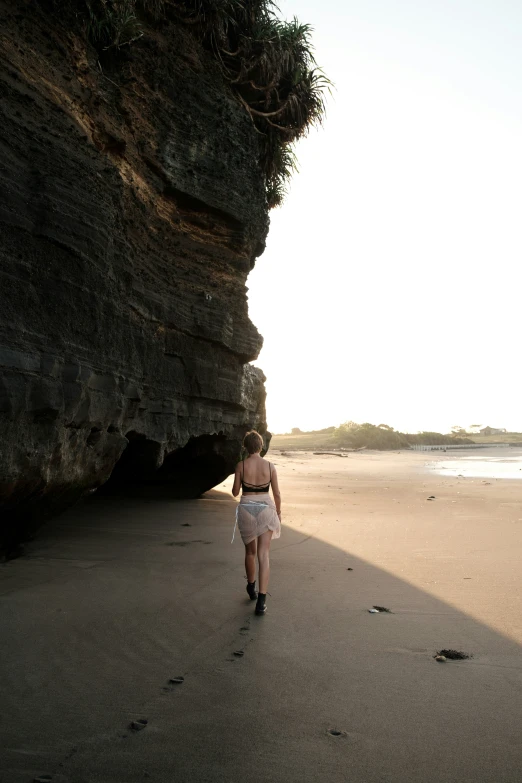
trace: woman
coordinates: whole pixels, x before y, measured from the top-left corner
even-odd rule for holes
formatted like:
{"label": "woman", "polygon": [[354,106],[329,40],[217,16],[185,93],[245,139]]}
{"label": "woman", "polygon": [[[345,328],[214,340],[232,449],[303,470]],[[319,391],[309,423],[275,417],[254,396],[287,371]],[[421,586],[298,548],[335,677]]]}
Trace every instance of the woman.
{"label": "woman", "polygon": [[[269,551],[272,538],[279,538],[281,533],[281,498],[276,471],[273,465],[262,458],[260,454],[263,446],[263,439],[257,431],[249,431],[244,438],[243,445],[249,456],[238,464],[236,468],[232,493],[235,498],[242,488],[242,495],[236,510],[236,520],[245,548],[245,565],[247,580],[247,591],[251,600],[257,599],[255,612],[258,616],[266,613],[266,596],[269,578]],[[256,554],[259,566],[259,593],[256,592]],[[269,494],[271,484],[275,503]]]}

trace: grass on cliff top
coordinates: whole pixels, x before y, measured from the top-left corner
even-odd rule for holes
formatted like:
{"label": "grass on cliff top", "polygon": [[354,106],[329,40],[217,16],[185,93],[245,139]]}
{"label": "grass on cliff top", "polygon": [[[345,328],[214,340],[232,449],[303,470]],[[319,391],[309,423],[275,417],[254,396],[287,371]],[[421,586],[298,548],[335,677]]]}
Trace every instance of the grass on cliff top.
{"label": "grass on cliff top", "polygon": [[508,432],[495,435],[488,435],[474,434],[471,436],[474,442],[478,444],[500,444],[498,443],[513,444],[522,443],[522,433],[515,432],[511,433]]}
{"label": "grass on cliff top", "polygon": [[333,438],[331,433],[313,433],[305,432],[300,434],[277,434],[273,435],[270,443],[270,449],[293,450],[304,450],[327,449],[338,448],[338,444]]}
{"label": "grass on cliff top", "polygon": [[56,7],[72,7],[83,20],[86,35],[99,51],[118,50],[139,41],[147,24],[157,24],[169,19],[187,26],[213,55],[221,71],[250,118],[259,136],[261,169],[264,173],[268,208],[282,204],[290,177],[298,169],[293,145],[315,125],[322,123],[325,115],[325,95],[332,85],[315,61],[311,27],[294,18],[286,22],[278,17],[276,4],[271,0],[54,0]]}

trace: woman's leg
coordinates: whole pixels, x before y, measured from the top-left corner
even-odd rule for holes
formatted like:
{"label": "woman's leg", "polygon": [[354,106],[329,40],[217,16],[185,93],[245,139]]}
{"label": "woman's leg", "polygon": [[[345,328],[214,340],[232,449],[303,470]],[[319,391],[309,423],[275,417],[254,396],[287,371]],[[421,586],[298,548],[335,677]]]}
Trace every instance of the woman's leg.
{"label": "woman's leg", "polygon": [[270,546],[273,533],[270,529],[258,537],[257,542],[257,553],[259,565],[259,592],[262,594],[266,594],[268,586],[270,570],[269,557]]}
{"label": "woman's leg", "polygon": [[247,579],[248,582],[251,583],[255,582],[256,570],[255,560],[256,556],[257,548],[257,539],[254,540],[245,545],[245,567]]}

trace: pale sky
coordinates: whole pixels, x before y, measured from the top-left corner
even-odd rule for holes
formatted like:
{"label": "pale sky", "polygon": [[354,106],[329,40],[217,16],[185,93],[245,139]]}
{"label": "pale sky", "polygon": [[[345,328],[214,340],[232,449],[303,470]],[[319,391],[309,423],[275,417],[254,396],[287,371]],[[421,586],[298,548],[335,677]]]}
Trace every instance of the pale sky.
{"label": "pale sky", "polygon": [[281,0],[281,14],[313,24],[317,61],[336,85],[324,127],[299,142],[296,149],[300,167],[283,207],[272,211],[267,248],[248,279],[250,316],[266,340],[257,364],[267,374],[267,421],[272,432],[321,428],[349,420],[383,423],[414,432],[420,429],[448,430],[453,425],[485,424],[522,431],[519,336],[521,329],[520,263],[522,247],[522,4],[516,0]]}

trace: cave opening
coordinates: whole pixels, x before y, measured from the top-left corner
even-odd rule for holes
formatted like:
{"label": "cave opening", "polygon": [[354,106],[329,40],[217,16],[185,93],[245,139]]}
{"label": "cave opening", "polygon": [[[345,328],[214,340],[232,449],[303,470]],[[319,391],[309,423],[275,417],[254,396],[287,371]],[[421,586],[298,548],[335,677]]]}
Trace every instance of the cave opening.
{"label": "cave opening", "polygon": [[184,446],[174,450],[164,456],[164,444],[148,439],[144,435],[130,431],[126,436],[129,442],[115,466],[109,479],[100,491],[104,493],[114,492],[123,493],[146,488],[153,489],[152,494],[161,487],[163,495],[179,498],[195,498],[223,481],[233,471],[239,458],[237,440],[231,440],[222,434],[207,434],[191,438]]}
{"label": "cave opening", "polygon": [[162,446],[159,442],[149,439],[144,435],[130,430],[126,435],[128,444],[115,466],[109,479],[104,486],[107,488],[126,485],[136,482],[145,482],[152,479],[162,461]]}

